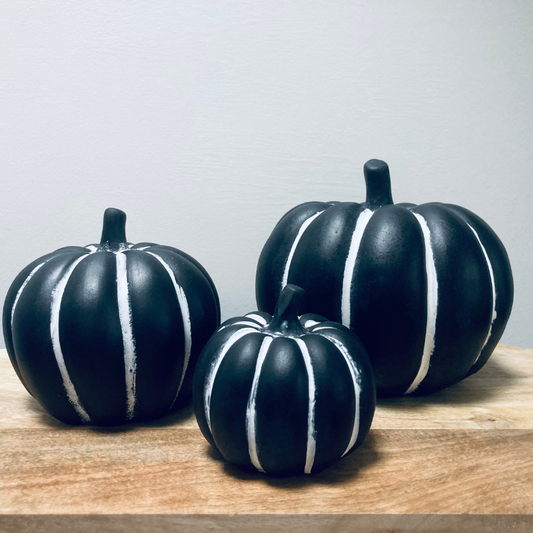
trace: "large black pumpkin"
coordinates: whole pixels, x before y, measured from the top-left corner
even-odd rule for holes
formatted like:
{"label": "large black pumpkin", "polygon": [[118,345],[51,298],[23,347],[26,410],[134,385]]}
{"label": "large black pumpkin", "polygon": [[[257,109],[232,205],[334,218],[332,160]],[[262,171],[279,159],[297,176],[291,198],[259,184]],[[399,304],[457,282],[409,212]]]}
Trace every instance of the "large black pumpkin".
{"label": "large black pumpkin", "polygon": [[444,388],[479,370],[489,358],[503,332],[511,311],[513,296],[513,281],[508,257],[503,245],[491,228],[475,214],[459,206],[439,203],[393,205],[388,165],[382,161],[370,160],[364,167],[367,190],[367,203],[309,202],[293,208],[277,224],[262,251],[257,268],[256,293],[259,310],[271,312],[282,289],[289,282],[306,289],[306,309],[319,313],[352,329],[366,348],[375,372],[378,395],[387,396],[408,393],[428,393]]}
{"label": "large black pumpkin", "polygon": [[126,241],[125,230],[126,214],[116,209],[106,209],[102,237],[100,245],[61,248],[32,262],[16,277],[8,292],[3,309],[3,329],[7,349],[15,371],[26,388],[51,415],[69,424],[91,423],[99,425],[117,425],[131,421],[157,418],[191,399],[194,367],[200,352],[220,322],[219,300],[214,284],[204,268],[190,256],[174,248],[148,243],[134,245]]}
{"label": "large black pumpkin", "polygon": [[369,430],[375,409],[375,388],[371,366],[365,351],[358,339],[350,330],[316,315],[297,316],[304,290],[288,284],[281,295],[273,318],[266,313],[256,312],[225,321],[202,351],[194,376],[194,407],[199,426],[207,440],[230,462],[242,467],[278,475],[318,472],[357,448],[363,441]]}

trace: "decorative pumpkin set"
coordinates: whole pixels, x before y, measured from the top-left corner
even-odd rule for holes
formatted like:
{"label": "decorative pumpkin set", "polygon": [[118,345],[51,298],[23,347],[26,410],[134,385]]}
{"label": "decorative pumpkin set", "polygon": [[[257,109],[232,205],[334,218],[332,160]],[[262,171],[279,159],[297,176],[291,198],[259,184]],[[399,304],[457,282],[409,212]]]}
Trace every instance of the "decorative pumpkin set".
{"label": "decorative pumpkin set", "polygon": [[206,439],[232,464],[277,475],[318,472],[359,447],[370,429],[377,395],[426,394],[448,387],[483,367],[501,337],[511,311],[513,296],[512,272],[504,246],[489,226],[469,210],[451,204],[393,204],[388,166],[383,161],[371,160],[363,167],[368,191],[366,202],[308,202],[295,207],[282,217],[262,250],[257,269],[256,294],[259,310],[220,324],[220,307],[216,288],[208,273],[195,259],[175,248],[150,243],[128,244],[125,234],[126,214],[116,209],[106,209],[100,245],[61,248],[32,262],[15,278],[6,297],[2,319],[5,342],[14,370],[27,390],[51,415],[68,424],[114,425],[157,418],[193,401],[198,424]]}

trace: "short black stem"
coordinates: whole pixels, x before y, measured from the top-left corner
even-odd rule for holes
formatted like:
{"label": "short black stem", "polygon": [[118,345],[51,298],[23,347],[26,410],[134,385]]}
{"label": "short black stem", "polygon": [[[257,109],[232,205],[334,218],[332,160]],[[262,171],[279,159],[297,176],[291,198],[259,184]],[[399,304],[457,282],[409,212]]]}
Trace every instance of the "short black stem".
{"label": "short black stem", "polygon": [[289,335],[300,336],[306,333],[305,329],[301,324],[299,320],[300,311],[304,301],[305,291],[296,285],[288,284],[282,291],[279,297],[272,320],[266,329],[273,333],[279,333]]}
{"label": "short black stem", "polygon": [[373,210],[383,206],[393,204],[389,167],[384,161],[373,159],[364,164],[364,173],[367,191],[367,196],[365,206],[370,209]]}
{"label": "short black stem", "polygon": [[126,223],[126,214],[121,210],[113,208],[107,208],[104,214],[102,235],[99,248],[111,251],[119,251],[127,246],[125,227]]}

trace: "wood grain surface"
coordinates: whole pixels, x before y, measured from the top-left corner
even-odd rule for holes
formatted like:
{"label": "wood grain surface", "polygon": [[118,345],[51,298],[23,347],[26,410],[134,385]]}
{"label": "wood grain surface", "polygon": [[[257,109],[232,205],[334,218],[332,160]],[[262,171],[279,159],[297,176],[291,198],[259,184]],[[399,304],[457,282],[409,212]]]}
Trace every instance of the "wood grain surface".
{"label": "wood grain surface", "polygon": [[445,391],[426,397],[409,397],[378,402],[374,423],[363,447],[318,475],[275,478],[262,474],[244,472],[226,463],[208,444],[198,430],[191,407],[149,424],[133,424],[117,428],[69,427],[48,416],[20,384],[4,351],[0,355],[0,531],[310,531],[500,531],[533,532],[533,351],[500,346],[482,371]]}

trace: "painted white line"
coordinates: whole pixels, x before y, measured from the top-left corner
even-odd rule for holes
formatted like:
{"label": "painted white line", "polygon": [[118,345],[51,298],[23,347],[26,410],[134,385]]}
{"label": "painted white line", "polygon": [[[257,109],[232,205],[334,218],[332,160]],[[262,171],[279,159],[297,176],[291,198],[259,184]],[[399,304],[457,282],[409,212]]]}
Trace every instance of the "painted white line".
{"label": "painted white line", "polygon": [[301,226],[293,243],[290,250],[285,267],[282,280],[281,290],[287,285],[290,267],[297,247],[305,231],[309,226],[318,216],[324,212],[324,210],[313,215],[309,218],[305,220]]}
{"label": "painted white line", "polygon": [[344,270],[342,290],[341,301],[341,321],[344,326],[350,328],[351,320],[351,292],[355,265],[362,238],[366,227],[373,213],[370,209],[365,209],[358,217],[352,238]]}
{"label": "painted white line", "polygon": [[192,329],[190,311],[186,295],[184,290],[177,282],[174,274],[169,265],[158,255],[152,252],[147,252],[158,260],[166,270],[171,280],[175,290],[181,312],[184,332],[184,360],[181,378],[173,401],[169,408],[170,410],[175,403],[182,386],[185,375],[189,364],[192,347]]}
{"label": "painted white line", "polygon": [[89,256],[89,254],[80,257],[71,264],[67,271],[59,281],[52,293],[50,331],[53,350],[60,372],[67,397],[81,420],[85,423],[90,423],[91,419],[81,403],[67,370],[61,346],[59,331],[59,319],[63,295],[67,284],[73,271],[81,261]]}
{"label": "painted white line", "polygon": [[229,337],[216,354],[212,361],[205,378],[204,393],[204,410],[207,424],[211,433],[212,433],[210,412],[211,398],[214,384],[219,367],[230,348],[240,339],[250,333],[257,333],[257,329],[247,328],[240,329]]}
{"label": "painted white line", "polygon": [[259,352],[256,364],[250,395],[248,401],[246,413],[246,428],[249,451],[250,458],[252,463],[258,471],[265,472],[260,462],[257,451],[256,428],[257,424],[256,401],[258,385],[263,364],[270,346],[274,337],[266,336],[263,340]]}
{"label": "painted white line", "polygon": [[[325,333],[317,333],[332,342],[344,358],[346,362],[351,375],[355,398],[354,411],[354,418],[350,440],[342,456],[343,458],[353,447],[358,437],[360,425],[360,412],[361,378],[360,373],[353,359],[348,352],[345,346],[335,338]],[[312,333],[325,330],[334,330],[335,328],[325,326],[320,328],[315,328]]]}
{"label": "painted white line", "polygon": [[249,313],[244,316],[253,320],[254,320],[264,326],[268,325],[267,324],[267,320],[263,317],[260,315],[253,313]]}
{"label": "painted white line", "polygon": [[309,401],[308,414],[307,448],[306,455],[306,460],[304,469],[304,473],[309,474],[311,473],[315,458],[316,452],[316,439],[315,416],[316,392],[316,388],[314,374],[310,355],[307,346],[303,340],[300,338],[295,340],[301,350],[308,376]]}
{"label": "painted white line", "polygon": [[131,420],[135,416],[136,394],[136,370],[137,372],[135,341],[132,329],[132,315],[127,276],[127,260],[126,255],[122,252],[116,253],[117,285],[117,291],[119,318],[122,332],[125,368],[125,374],[127,407],[126,414],[127,419]]}
{"label": "painted white line", "polygon": [[492,332],[492,328],[495,320],[497,316],[496,307],[496,291],[494,274],[492,266],[486,250],[482,243],[480,238],[478,234],[473,227],[468,224],[470,228],[476,237],[486,260],[489,272],[491,282],[492,298],[492,308],[491,321],[487,335],[483,345],[472,366],[475,365],[488,342],[491,336]]}
{"label": "painted white line", "polygon": [[426,221],[420,214],[413,213],[420,225],[424,236],[426,273],[427,283],[427,308],[426,329],[423,352],[420,368],[414,380],[405,393],[409,394],[415,391],[427,374],[429,369],[431,357],[435,348],[435,339],[438,301],[438,287],[437,276],[434,257],[431,245],[430,231]]}
{"label": "painted white line", "polygon": [[234,326],[239,325],[252,327],[259,331],[263,328],[263,327],[255,322],[247,321],[239,321],[231,324],[224,325],[220,327],[218,331],[220,331],[228,328]]}
{"label": "painted white line", "polygon": [[50,258],[36,266],[30,273],[24,281],[17,292],[12,308],[11,313],[11,318],[10,322],[11,326],[11,332],[13,332],[13,325],[15,310],[21,295],[30,280],[39,269],[51,259]]}

